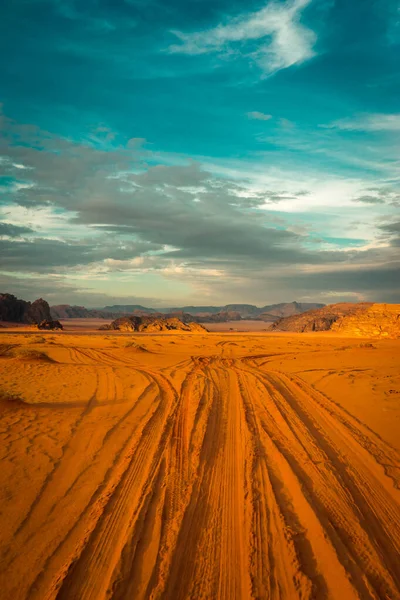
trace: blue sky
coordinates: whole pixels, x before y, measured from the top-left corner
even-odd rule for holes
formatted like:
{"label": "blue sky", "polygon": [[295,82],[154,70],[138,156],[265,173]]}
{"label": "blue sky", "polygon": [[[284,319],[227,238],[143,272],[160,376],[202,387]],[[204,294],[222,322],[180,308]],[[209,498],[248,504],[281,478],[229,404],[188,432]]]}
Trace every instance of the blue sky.
{"label": "blue sky", "polygon": [[66,302],[97,306],[126,300],[156,305],[244,302],[263,304],[294,299],[325,302],[366,300],[395,302],[399,298],[400,114],[400,4],[393,0],[298,0],[269,2],[201,0],[181,1],[117,0],[15,0],[4,9],[0,25],[1,101],[0,194],[1,288],[28,299],[43,295],[51,303]]}

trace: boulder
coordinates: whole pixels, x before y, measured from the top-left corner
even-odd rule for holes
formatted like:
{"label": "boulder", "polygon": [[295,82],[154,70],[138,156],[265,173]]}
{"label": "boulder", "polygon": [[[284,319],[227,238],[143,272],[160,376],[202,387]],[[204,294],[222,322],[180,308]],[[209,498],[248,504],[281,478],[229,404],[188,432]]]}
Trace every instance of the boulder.
{"label": "boulder", "polygon": [[63,330],[63,327],[59,320],[42,320],[38,325],[38,329],[43,330]]}

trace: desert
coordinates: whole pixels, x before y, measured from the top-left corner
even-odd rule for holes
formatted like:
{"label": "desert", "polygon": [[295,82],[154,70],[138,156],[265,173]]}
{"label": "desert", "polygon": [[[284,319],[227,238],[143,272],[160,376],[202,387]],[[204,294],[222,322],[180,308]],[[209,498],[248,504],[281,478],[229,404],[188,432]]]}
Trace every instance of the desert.
{"label": "desert", "polygon": [[400,600],[400,0],[14,0],[1,3],[0,35],[0,600]]}
{"label": "desert", "polygon": [[213,598],[217,599],[294,598],[398,598],[400,594],[400,440],[400,340],[381,337],[362,338],[333,331],[311,333],[247,332],[207,332],[123,333],[116,331],[35,331],[28,327],[15,331],[2,329],[1,344],[0,597],[18,600],[66,599]]}

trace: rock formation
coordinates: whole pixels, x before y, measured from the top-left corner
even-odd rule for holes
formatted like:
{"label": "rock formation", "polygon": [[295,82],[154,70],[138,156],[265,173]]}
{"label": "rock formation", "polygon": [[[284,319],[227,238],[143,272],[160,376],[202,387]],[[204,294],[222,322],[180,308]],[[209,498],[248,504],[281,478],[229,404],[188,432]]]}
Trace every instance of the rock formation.
{"label": "rock formation", "polygon": [[272,325],[271,330],[275,331],[306,332],[330,330],[346,334],[368,337],[372,336],[387,337],[400,337],[400,305],[361,303],[354,304],[346,303],[340,303],[326,306],[320,309],[281,319]]}
{"label": "rock formation", "polygon": [[202,333],[207,332],[207,329],[198,323],[185,323],[181,320],[175,317],[165,319],[154,317],[146,317],[133,316],[129,317],[121,317],[113,321],[111,324],[100,327],[100,330],[115,330],[127,332],[160,332],[176,330],[190,332],[197,332]]}
{"label": "rock formation", "polygon": [[38,325],[38,329],[43,330],[63,330],[63,327],[59,320],[42,320]]}
{"label": "rock formation", "polygon": [[379,337],[400,338],[400,304],[374,304],[359,312],[348,315],[339,319],[333,324],[331,329],[341,333],[363,337]]}
{"label": "rock formation", "polygon": [[4,293],[6,294],[0,294],[0,320],[3,321],[34,324],[35,323],[39,323],[44,320],[51,320],[50,309],[48,303],[44,300],[40,298],[32,303],[17,298],[11,294]]}

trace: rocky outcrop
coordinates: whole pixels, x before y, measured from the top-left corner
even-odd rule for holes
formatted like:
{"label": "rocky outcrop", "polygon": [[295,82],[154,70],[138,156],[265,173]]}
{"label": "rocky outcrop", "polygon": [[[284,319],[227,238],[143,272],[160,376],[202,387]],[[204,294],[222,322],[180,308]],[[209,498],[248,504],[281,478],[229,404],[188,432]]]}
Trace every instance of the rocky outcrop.
{"label": "rocky outcrop", "polygon": [[48,303],[41,298],[36,300],[32,303],[28,303],[28,306],[24,316],[24,322],[29,323],[39,323],[45,320],[51,320],[50,308]]}
{"label": "rocky outcrop", "polygon": [[377,337],[400,338],[400,304],[374,304],[364,310],[339,318],[332,326],[332,331],[340,332],[347,335],[365,337]]}
{"label": "rocky outcrop", "polygon": [[341,317],[349,313],[360,310],[363,305],[346,303],[329,305],[319,309],[309,311],[299,314],[280,319],[272,325],[271,330],[282,331],[290,331],[300,333],[314,331],[323,331],[330,330],[333,324]]}
{"label": "rocky outcrop", "polygon": [[4,293],[6,294],[0,294],[0,321],[19,322],[23,322],[24,313],[25,313],[28,303],[22,300],[18,299],[14,296],[10,294]]}
{"label": "rocky outcrop", "polygon": [[38,325],[38,329],[43,330],[63,330],[63,327],[59,320],[42,320]]}
{"label": "rocky outcrop", "polygon": [[177,330],[180,331],[205,333],[208,329],[197,323],[185,323],[181,320],[175,317],[164,319],[148,317],[131,316],[129,317],[121,317],[113,321],[111,324],[102,326],[99,330],[114,330],[126,332],[161,332]]}
{"label": "rocky outcrop", "polygon": [[35,323],[39,323],[44,320],[51,320],[50,308],[47,302],[40,298],[32,303],[17,298],[11,294],[0,294],[0,320],[3,321],[34,324]]}
{"label": "rocky outcrop", "polygon": [[400,337],[400,305],[364,303],[353,304],[347,303],[339,303],[316,310],[309,311],[305,313],[281,319],[272,325],[271,330],[276,331],[302,332],[323,331],[331,330],[348,335],[355,335],[365,337]]}

